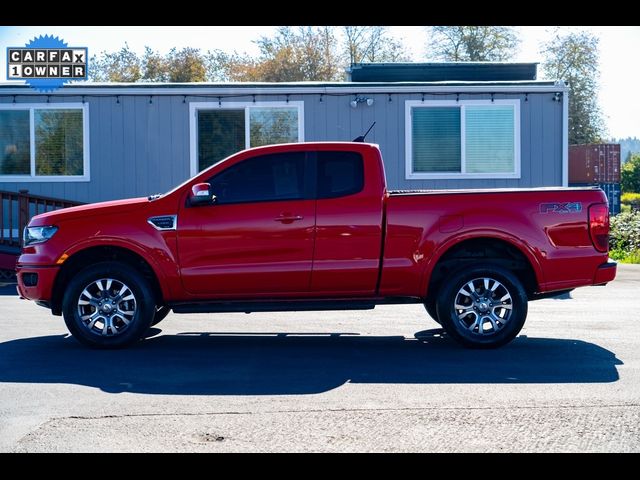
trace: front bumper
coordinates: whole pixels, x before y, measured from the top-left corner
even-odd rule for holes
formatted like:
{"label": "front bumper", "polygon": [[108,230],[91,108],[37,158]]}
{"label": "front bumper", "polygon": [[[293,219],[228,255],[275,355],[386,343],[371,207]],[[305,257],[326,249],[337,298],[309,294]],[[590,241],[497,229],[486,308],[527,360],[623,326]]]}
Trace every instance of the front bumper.
{"label": "front bumper", "polygon": [[[53,287],[56,276],[58,274],[60,267],[54,266],[41,267],[39,266],[20,265],[16,268],[17,276],[17,288],[19,295],[23,298],[47,304],[51,301]],[[24,281],[26,275],[31,275],[31,279],[27,282]],[[37,275],[37,282],[33,283],[33,274]]]}
{"label": "front bumper", "polygon": [[594,276],[593,281],[593,285],[603,285],[615,279],[617,271],[617,262],[608,261],[608,262],[600,265],[597,269]]}

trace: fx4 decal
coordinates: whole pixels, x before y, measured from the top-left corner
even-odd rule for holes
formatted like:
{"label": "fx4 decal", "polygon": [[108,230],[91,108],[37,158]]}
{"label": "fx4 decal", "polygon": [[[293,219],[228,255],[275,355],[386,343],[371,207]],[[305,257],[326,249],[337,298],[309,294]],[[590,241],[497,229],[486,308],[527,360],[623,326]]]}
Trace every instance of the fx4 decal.
{"label": "fx4 decal", "polygon": [[542,203],[539,205],[540,213],[546,214],[547,213],[559,213],[561,214],[582,212],[582,204],[579,202],[558,202],[556,203]]}

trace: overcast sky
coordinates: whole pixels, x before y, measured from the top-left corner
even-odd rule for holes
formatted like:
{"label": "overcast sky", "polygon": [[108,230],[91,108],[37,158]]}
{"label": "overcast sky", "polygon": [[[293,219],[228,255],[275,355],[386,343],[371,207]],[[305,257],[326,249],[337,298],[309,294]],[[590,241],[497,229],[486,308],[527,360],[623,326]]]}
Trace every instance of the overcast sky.
{"label": "overcast sky", "polygon": [[[72,46],[87,46],[91,54],[104,50],[109,51],[119,50],[126,41],[132,49],[142,53],[145,44],[164,53],[173,47],[194,47],[204,49],[217,49],[257,54],[258,50],[254,40],[263,35],[270,35],[276,27],[270,26],[167,27],[64,27],[43,26],[39,27],[0,27],[0,81],[6,81],[6,46],[22,46],[36,36],[44,34],[55,34]],[[600,38],[600,60],[601,86],[599,100],[607,121],[609,134],[614,137],[640,136],[640,63],[637,59],[640,51],[640,27],[563,27],[567,29],[584,29],[592,31]],[[518,27],[522,42],[515,61],[540,62],[541,58],[538,51],[540,42],[547,38],[551,27]],[[402,41],[410,51],[415,62],[428,60],[425,46],[427,35],[425,27],[391,26],[389,32]]]}

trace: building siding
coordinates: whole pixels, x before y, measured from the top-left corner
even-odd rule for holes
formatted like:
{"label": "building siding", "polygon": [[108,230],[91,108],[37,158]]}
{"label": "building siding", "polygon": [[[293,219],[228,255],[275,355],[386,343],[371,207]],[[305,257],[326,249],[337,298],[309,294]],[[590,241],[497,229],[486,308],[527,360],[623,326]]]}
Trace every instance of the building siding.
{"label": "building siding", "polygon": [[[85,100],[89,105],[90,157],[90,182],[16,182],[0,181],[0,190],[16,191],[26,189],[35,194],[84,202],[91,202],[148,195],[169,190],[189,177],[190,161],[189,103],[209,101],[217,107],[218,97],[171,95],[86,96]],[[521,179],[451,179],[405,180],[405,100],[421,100],[422,94],[396,93],[368,93],[363,85],[361,95],[373,98],[375,103],[369,107],[362,103],[355,110],[348,105],[354,95],[320,94],[297,94],[288,96],[289,101],[304,101],[304,138],[308,141],[348,141],[365,132],[374,120],[376,124],[366,140],[379,144],[383,155],[389,189],[436,189],[562,186],[562,102],[553,101],[553,93],[530,93],[526,102],[524,94],[509,93],[495,94],[494,99],[520,99],[521,161]],[[15,98],[15,103],[51,103],[83,101],[81,95],[21,95]],[[287,95],[257,95],[257,102],[286,101]],[[491,99],[491,93],[467,93],[458,95],[460,99]],[[425,100],[456,99],[456,94],[424,94]],[[222,101],[253,101],[253,94],[249,94]],[[0,103],[12,103],[13,95],[4,95],[0,93]]]}

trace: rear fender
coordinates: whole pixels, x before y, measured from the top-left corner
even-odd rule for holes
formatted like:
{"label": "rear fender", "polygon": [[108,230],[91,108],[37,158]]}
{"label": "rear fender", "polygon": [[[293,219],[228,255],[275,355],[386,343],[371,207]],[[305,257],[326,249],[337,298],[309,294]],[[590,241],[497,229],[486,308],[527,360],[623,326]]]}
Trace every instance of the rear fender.
{"label": "rear fender", "polygon": [[429,282],[433,271],[441,258],[453,247],[458,244],[465,241],[481,238],[494,238],[509,243],[519,250],[527,259],[532,267],[539,287],[545,283],[543,272],[537,257],[533,250],[529,245],[518,238],[501,231],[488,229],[477,229],[461,233],[457,232],[449,237],[443,242],[441,242],[427,262],[421,273],[420,291],[428,293]]}

